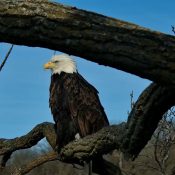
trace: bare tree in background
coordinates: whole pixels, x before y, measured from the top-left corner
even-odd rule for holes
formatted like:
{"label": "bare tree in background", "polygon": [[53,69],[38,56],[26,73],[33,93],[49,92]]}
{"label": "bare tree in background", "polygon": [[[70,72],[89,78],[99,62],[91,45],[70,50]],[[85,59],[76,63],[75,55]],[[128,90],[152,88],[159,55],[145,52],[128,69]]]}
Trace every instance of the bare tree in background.
{"label": "bare tree in background", "polygon": [[172,153],[172,149],[175,144],[175,108],[174,106],[168,110],[163,116],[162,120],[160,120],[160,121],[157,128],[152,137],[152,138],[148,144],[145,148],[145,150],[138,156],[140,157],[144,157],[139,159],[135,162],[136,166],[141,166],[154,172],[154,171],[159,173],[162,175],[168,175],[170,174],[170,170],[174,168],[173,167],[169,167],[171,157],[170,157]]}
{"label": "bare tree in background", "polygon": [[175,125],[174,121],[175,117],[175,107],[173,107],[169,110],[167,111],[163,117],[163,118],[159,123],[158,127],[153,136],[154,138],[154,158],[156,163],[157,163],[159,170],[162,174],[163,175],[168,175],[167,170],[167,162],[169,158],[171,149],[172,147],[175,143]]}

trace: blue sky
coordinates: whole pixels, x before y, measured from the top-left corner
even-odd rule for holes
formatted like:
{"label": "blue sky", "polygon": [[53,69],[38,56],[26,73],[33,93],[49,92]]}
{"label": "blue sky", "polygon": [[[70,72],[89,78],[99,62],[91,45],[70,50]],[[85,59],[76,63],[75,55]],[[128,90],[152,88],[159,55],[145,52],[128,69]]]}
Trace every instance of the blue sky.
{"label": "blue sky", "polygon": [[[33,128],[37,124],[46,121],[53,121],[48,104],[50,79],[50,71],[43,71],[43,64],[53,55],[53,51],[47,49],[26,47],[22,46],[15,46],[2,72],[0,72],[0,138],[12,138],[25,134]],[[133,89],[135,101],[143,89],[149,85],[150,81],[138,77],[118,70],[93,63],[80,58],[74,58],[77,62],[79,72],[92,84],[97,88],[100,94],[100,98],[111,123],[116,123],[127,120],[127,111],[130,110],[130,93]],[[175,16],[174,12],[175,2],[174,0],[165,1],[151,0],[144,1],[136,0],[112,0],[108,1],[104,0],[59,0],[59,2],[67,5],[74,6],[79,8],[96,12],[109,16],[127,21],[132,22],[151,29],[160,31],[165,33],[172,34],[171,27],[174,23]],[[10,45],[5,43],[0,43],[0,60],[1,62]]]}

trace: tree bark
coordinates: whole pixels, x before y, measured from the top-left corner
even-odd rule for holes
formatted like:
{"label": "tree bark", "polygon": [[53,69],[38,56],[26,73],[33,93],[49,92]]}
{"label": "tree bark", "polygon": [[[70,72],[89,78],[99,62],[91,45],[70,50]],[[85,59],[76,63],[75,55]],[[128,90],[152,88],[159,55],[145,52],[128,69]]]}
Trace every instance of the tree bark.
{"label": "tree bark", "polygon": [[145,78],[147,78],[158,83],[170,85],[175,85],[175,37],[158,32],[152,31],[134,24],[126,22],[94,13],[78,9],[74,7],[69,7],[41,0],[30,0],[26,1],[18,0],[14,1],[10,0],[0,0],[0,42],[7,42],[22,45],[43,47],[64,52],[84,58],[104,65],[113,67],[139,76]]}

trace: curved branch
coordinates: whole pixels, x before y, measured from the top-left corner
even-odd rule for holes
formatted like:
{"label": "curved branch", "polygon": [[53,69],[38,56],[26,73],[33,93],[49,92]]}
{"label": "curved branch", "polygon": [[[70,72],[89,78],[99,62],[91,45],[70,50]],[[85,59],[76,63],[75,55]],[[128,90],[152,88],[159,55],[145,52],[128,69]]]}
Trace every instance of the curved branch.
{"label": "curved branch", "polygon": [[23,136],[12,139],[0,139],[0,155],[3,155],[9,152],[13,152],[20,149],[24,149],[29,148],[37,144],[37,142],[46,137],[46,138],[51,145],[54,149],[56,144],[55,140],[56,136],[54,129],[54,125],[53,123],[45,122],[40,124],[39,124],[35,127],[27,134]]}
{"label": "curved branch", "polygon": [[157,126],[159,122],[162,118],[165,112],[173,106],[175,105],[175,89],[172,87],[168,87],[160,86],[154,83],[152,83],[149,87],[144,90],[137,101],[129,116],[127,123],[127,127],[123,141],[122,146],[122,150],[130,155],[137,156],[150,139]]}
{"label": "curved branch", "polygon": [[3,168],[13,152],[14,152],[17,150],[29,148],[35,145],[42,139],[45,137],[50,145],[51,145],[53,149],[55,149],[56,141],[56,136],[53,123],[45,122],[40,124],[39,124],[35,127],[27,134],[23,136],[12,139],[0,139],[0,155],[2,155],[3,156],[0,167]]}
{"label": "curved branch", "polygon": [[101,15],[95,13],[89,12],[72,7],[69,7],[47,1],[39,0],[22,1],[18,0],[14,1],[10,0],[0,0],[0,42],[7,42],[22,45],[43,47],[61,51],[87,59],[104,65],[109,66],[149,79],[162,84],[175,85],[175,73],[174,75],[175,67],[175,37],[158,32],[152,31],[134,24]]}

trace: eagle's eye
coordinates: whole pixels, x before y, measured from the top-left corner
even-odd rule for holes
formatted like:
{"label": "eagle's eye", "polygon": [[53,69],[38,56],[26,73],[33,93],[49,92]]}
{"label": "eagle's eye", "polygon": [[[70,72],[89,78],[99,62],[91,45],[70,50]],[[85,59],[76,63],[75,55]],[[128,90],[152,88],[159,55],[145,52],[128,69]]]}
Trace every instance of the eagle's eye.
{"label": "eagle's eye", "polygon": [[55,60],[57,61],[53,61],[53,63],[58,63],[60,61]]}

